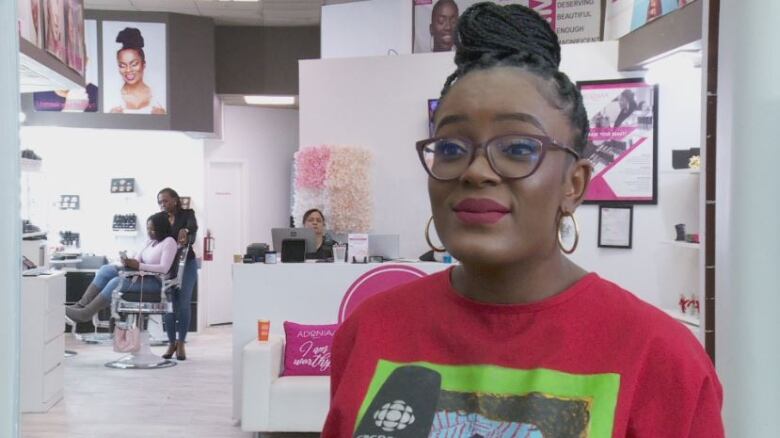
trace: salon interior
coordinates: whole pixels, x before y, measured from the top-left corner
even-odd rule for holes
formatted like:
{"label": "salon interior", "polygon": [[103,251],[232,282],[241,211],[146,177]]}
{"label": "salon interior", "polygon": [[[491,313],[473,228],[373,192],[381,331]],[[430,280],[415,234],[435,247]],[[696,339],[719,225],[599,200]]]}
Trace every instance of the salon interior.
{"label": "salon interior", "polygon": [[[458,264],[442,247],[432,223],[426,176],[413,146],[428,136],[443,80],[454,70],[453,52],[438,39],[436,0],[22,0],[0,2],[0,123],[0,220],[5,250],[0,253],[0,309],[0,431],[1,437],[315,437],[321,433],[329,402],[329,358],[284,347],[297,336],[331,338],[336,327],[366,296]],[[576,250],[569,257],[585,269],[617,283],[691,330],[714,363],[725,393],[722,414],[728,437],[780,437],[779,343],[780,273],[780,213],[775,180],[778,94],[770,85],[780,74],[775,44],[780,38],[780,5],[774,2],[605,0],[576,1],[529,2],[554,25],[562,44],[562,70],[580,85],[593,132],[608,132],[587,145],[598,187],[576,211]],[[167,267],[144,275],[122,274],[167,226],[154,215],[172,219],[185,210],[193,215],[171,224],[179,248],[164,259]],[[91,300],[83,298],[92,283],[111,270],[121,285]],[[173,292],[192,289],[188,307],[167,293],[143,296],[145,281]],[[633,126],[643,137],[623,138],[620,124]],[[475,1],[455,1],[462,10]],[[177,341],[169,351],[170,332]]]}

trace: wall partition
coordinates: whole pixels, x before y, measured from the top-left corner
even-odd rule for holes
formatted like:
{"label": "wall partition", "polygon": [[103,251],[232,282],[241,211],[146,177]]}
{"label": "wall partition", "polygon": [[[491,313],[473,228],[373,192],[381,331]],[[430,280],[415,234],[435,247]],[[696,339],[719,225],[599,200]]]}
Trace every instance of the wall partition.
{"label": "wall partition", "polygon": [[212,18],[168,13],[111,11],[86,11],[85,19],[87,61],[86,72],[87,82],[85,90],[58,90],[46,93],[26,94],[22,96],[22,107],[27,116],[26,124],[30,126],[57,126],[91,128],[165,130],[210,134],[214,132],[214,97],[215,81],[214,24]]}
{"label": "wall partition", "polygon": [[0,309],[3,309],[3,316],[0,320],[0,436],[12,438],[19,436],[19,355],[20,295],[21,226],[19,215],[20,178],[18,136],[19,107],[18,98],[18,51],[16,1],[0,2],[0,57],[6,61],[0,64],[0,130],[3,134],[0,140],[0,240],[3,249],[0,253],[0,282],[3,286],[0,296]]}

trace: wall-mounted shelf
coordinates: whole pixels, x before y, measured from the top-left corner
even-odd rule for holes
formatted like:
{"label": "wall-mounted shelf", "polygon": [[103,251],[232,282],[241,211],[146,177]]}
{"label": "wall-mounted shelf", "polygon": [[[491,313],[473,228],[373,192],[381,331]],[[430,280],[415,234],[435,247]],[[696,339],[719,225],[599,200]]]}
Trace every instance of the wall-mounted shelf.
{"label": "wall-mounted shelf", "polygon": [[690,169],[682,169],[664,170],[660,171],[660,173],[665,174],[683,174],[699,176],[701,172],[700,169],[692,169],[688,168]]}
{"label": "wall-mounted shelf", "polygon": [[[32,240],[33,238],[46,236],[48,232],[44,231],[37,231],[39,232],[23,233],[22,235],[22,239],[28,239]],[[41,239],[39,240],[43,240],[45,239]]]}
{"label": "wall-mounted shelf", "polygon": [[692,243],[688,242],[678,241],[668,240],[670,241],[661,241],[661,243],[667,245],[682,248],[694,250],[699,250],[702,244],[698,243]]}
{"label": "wall-mounted shelf", "polygon": [[26,172],[40,172],[42,165],[42,160],[36,160],[25,158],[20,158],[20,167],[21,171]]}
{"label": "wall-mounted shelf", "polygon": [[697,316],[695,316],[684,314],[678,309],[662,309],[663,311],[676,320],[690,326],[699,327],[700,325],[700,318]]}
{"label": "wall-mounted shelf", "polygon": [[67,265],[75,265],[83,262],[81,261],[84,261],[80,258],[74,258],[72,259],[64,259],[58,260],[50,259],[49,262],[52,265],[58,266]]}
{"label": "wall-mounted shelf", "polygon": [[115,237],[136,237],[138,234],[138,230],[113,230],[112,233]]}
{"label": "wall-mounted shelf", "polygon": [[51,54],[22,38],[18,38],[20,51],[19,66],[20,92],[25,93],[29,92],[68,89],[76,89],[85,87],[85,79]]}

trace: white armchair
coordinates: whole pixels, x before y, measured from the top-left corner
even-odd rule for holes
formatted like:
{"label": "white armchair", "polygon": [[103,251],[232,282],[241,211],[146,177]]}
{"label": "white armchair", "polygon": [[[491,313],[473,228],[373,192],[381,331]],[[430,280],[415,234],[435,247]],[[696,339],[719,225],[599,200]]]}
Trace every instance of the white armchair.
{"label": "white armchair", "polygon": [[[241,426],[244,431],[261,432],[321,432],[328,412],[330,401],[330,376],[292,376],[280,377],[284,359],[284,337],[271,335],[268,342],[262,343],[254,340],[244,345],[242,353],[242,365]],[[367,298],[399,285],[426,276],[425,272],[413,266],[385,264],[365,272],[351,284],[341,301],[337,320],[340,324]]]}
{"label": "white armchair", "polygon": [[244,346],[242,357],[243,364],[242,373],[243,390],[242,401],[241,427],[244,431],[259,432],[321,432],[328,411],[330,399],[330,376],[280,376],[283,365],[284,337],[280,336],[270,336],[268,342],[251,341]]}

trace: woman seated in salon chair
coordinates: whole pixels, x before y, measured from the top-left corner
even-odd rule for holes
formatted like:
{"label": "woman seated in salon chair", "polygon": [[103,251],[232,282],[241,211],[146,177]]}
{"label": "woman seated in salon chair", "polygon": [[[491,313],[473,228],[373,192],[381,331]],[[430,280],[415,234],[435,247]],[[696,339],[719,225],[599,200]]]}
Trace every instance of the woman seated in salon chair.
{"label": "woman seated in salon chair", "polygon": [[335,242],[326,236],[325,229],[326,225],[324,215],[319,209],[314,208],[307,210],[303,216],[303,223],[305,228],[309,228],[313,230],[315,234],[316,247],[316,251],[306,254],[306,259],[319,259],[317,260],[333,259],[333,245]]}
{"label": "woman seated in salon chair", "polygon": [[[160,273],[165,273],[169,272],[177,253],[177,242],[170,235],[171,228],[165,213],[157,213],[148,218],[146,226],[149,239],[136,258],[130,258],[122,257],[122,266],[108,264],[101,267],[79,301],[73,305],[66,307],[66,316],[76,322],[85,322],[91,320],[94,315],[101,310],[110,306],[112,293],[124,279],[118,275],[121,269],[139,270]],[[162,286],[159,279],[150,275],[142,281],[123,284],[123,291],[146,292],[159,292]]]}

